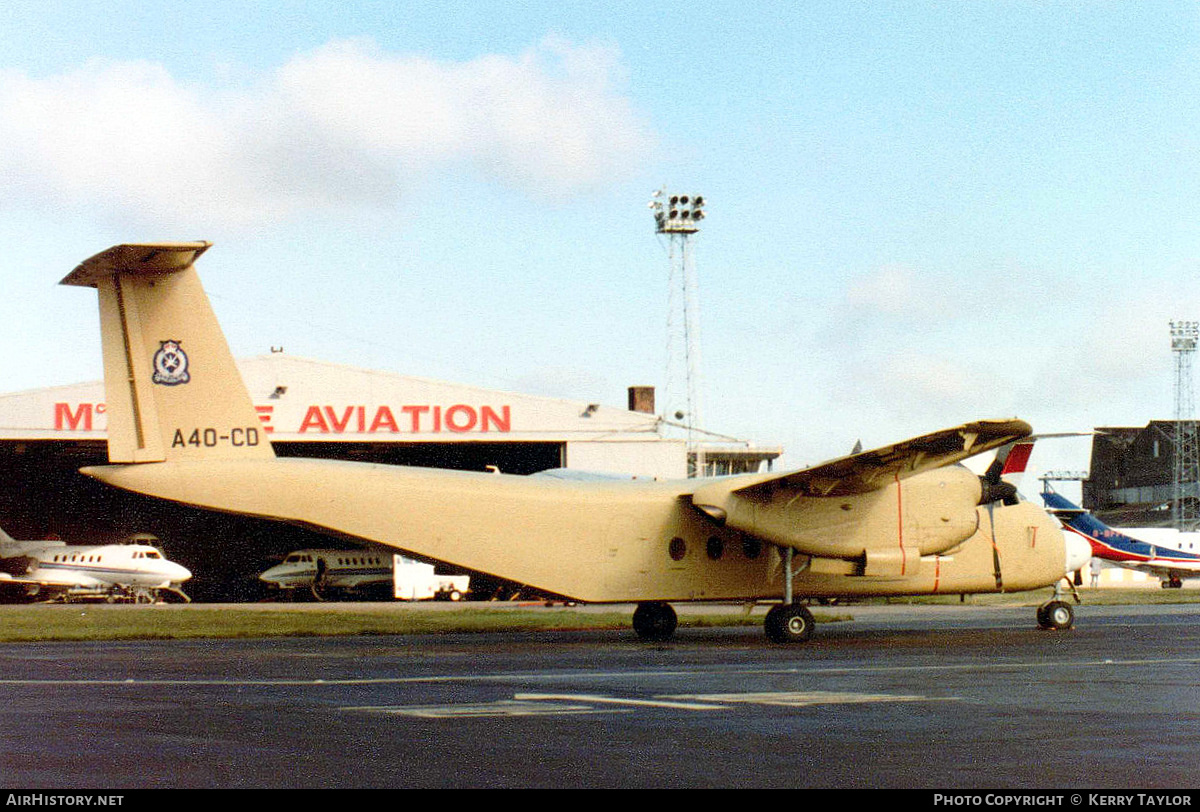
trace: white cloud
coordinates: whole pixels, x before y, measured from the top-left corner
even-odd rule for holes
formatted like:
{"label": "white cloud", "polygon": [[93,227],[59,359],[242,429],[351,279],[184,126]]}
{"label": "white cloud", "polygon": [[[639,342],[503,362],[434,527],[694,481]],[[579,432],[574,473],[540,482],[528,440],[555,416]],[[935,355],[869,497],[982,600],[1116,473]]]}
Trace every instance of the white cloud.
{"label": "white cloud", "polygon": [[920,280],[912,268],[902,265],[887,265],[851,280],[845,295],[847,305],[851,310],[872,312],[884,315],[904,315],[917,307],[925,293],[930,292],[932,286]]}
{"label": "white cloud", "polygon": [[99,62],[43,79],[12,70],[0,73],[0,199],[37,201],[94,209],[109,216],[154,224],[257,225],[322,208],[385,205],[417,176],[470,167],[487,179],[536,195],[569,194],[608,183],[638,161],[653,142],[649,131],[620,90],[619,54],[612,50],[549,39],[519,56],[489,55],[460,64],[382,52],[369,40],[340,40],[296,57],[260,82],[233,90],[181,82],[160,65],[147,62]]}

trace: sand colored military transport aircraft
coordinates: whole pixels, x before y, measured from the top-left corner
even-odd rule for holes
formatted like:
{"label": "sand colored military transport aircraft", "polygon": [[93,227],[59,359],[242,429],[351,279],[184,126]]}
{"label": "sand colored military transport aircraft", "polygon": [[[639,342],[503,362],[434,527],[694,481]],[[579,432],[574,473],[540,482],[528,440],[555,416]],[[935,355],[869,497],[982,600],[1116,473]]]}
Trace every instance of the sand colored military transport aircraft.
{"label": "sand colored military transport aircraft", "polygon": [[764,621],[768,636],[777,642],[804,641],[813,631],[813,617],[800,598],[1021,591],[1052,585],[1088,561],[1086,544],[1065,542],[1057,522],[996,478],[978,477],[956,462],[1028,436],[1031,427],[1017,420],[975,422],[795,471],[679,481],[593,481],[476,473],[327,460],[275,457],[193,265],[210,242],[118,245],[83,262],[62,283],[98,288],[107,398],[109,465],[83,468],[83,473],[119,488],[204,508],[278,520],[487,573],[582,602],[637,602],[632,625],[642,638],[667,639],[676,628],[671,601],[778,601]]}

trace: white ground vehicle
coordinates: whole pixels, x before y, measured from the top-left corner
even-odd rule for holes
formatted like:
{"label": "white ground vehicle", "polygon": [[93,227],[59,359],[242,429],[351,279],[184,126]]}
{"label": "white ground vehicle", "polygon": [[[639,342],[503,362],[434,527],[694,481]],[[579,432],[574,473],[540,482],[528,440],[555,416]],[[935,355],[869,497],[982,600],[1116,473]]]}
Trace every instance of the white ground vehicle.
{"label": "white ground vehicle", "polygon": [[469,588],[470,576],[436,575],[434,565],[422,563],[399,555],[393,555],[393,575],[394,597],[399,600],[420,600],[438,598],[455,601],[462,600]]}

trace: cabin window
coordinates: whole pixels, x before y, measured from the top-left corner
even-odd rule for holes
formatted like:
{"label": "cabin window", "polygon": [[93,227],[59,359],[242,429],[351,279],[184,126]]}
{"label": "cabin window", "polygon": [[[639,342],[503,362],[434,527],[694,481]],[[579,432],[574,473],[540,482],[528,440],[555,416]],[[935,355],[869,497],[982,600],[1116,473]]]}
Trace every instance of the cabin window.
{"label": "cabin window", "polygon": [[709,558],[713,560],[718,560],[723,556],[724,550],[724,540],[716,536],[710,536],[707,542],[707,553]]}
{"label": "cabin window", "polygon": [[686,543],[681,537],[673,537],[669,544],[668,551],[671,558],[676,561],[682,560],[686,554]]}
{"label": "cabin window", "polygon": [[758,539],[750,538],[744,538],[742,541],[742,549],[744,554],[747,559],[756,559],[762,553],[762,544]]}

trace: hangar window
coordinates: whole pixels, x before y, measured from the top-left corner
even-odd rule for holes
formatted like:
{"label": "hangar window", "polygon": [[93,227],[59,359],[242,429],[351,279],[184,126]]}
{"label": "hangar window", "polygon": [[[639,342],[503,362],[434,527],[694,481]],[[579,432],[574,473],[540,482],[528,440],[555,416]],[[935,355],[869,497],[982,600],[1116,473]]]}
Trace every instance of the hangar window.
{"label": "hangar window", "polygon": [[710,559],[714,560],[718,560],[723,556],[724,550],[724,541],[720,537],[714,536],[710,536],[707,542],[707,553]]}
{"label": "hangar window", "polygon": [[676,561],[682,560],[686,554],[686,543],[681,537],[675,537],[670,540],[668,551],[671,558]]}
{"label": "hangar window", "polygon": [[742,543],[742,550],[747,559],[756,559],[761,554],[762,548],[762,544],[758,539],[750,538],[743,538]]}

